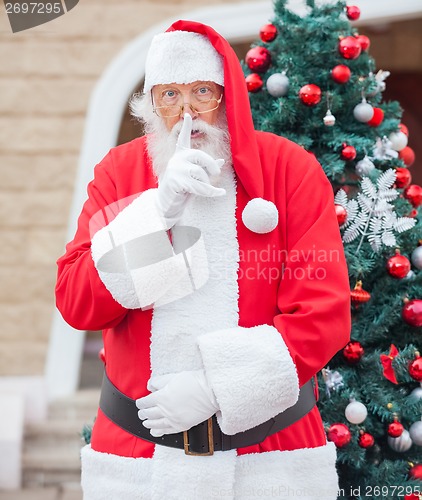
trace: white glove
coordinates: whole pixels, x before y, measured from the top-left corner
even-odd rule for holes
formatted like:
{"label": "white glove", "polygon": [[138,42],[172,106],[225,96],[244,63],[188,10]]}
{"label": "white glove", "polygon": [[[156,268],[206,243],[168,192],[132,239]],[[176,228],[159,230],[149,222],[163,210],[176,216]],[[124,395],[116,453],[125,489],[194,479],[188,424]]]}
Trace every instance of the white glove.
{"label": "white glove", "polygon": [[149,429],[152,436],[159,437],[165,434],[172,434],[184,431],[206,420],[216,413],[219,409],[216,399],[207,381],[203,370],[184,371],[175,375],[153,378],[148,385],[149,388],[156,388],[157,390],[151,394],[136,400],[136,405],[139,410],[138,415],[145,427]]}
{"label": "white glove", "polygon": [[214,197],[226,194],[225,189],[212,187],[209,176],[218,176],[224,163],[223,159],[214,160],[211,156],[200,150],[191,149],[192,118],[187,112],[184,117],[183,125],[177,141],[176,151],[169,161],[163,176],[160,180],[157,191],[157,203],[166,220],[168,228],[172,227],[181,216],[186,205],[192,195],[208,197]]}

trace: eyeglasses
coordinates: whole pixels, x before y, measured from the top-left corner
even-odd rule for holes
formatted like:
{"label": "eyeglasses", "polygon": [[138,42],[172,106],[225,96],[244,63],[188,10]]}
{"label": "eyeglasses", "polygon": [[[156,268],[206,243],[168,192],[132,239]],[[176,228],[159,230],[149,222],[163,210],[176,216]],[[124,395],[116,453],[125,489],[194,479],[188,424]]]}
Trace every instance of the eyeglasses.
{"label": "eyeglasses", "polygon": [[[213,111],[218,108],[222,100],[223,96],[222,94],[219,99],[213,98],[205,100],[200,100],[196,101],[194,105],[189,103],[188,105],[193,113],[200,114],[204,114]],[[153,104],[153,110],[156,115],[160,117],[167,118],[181,116],[186,106],[185,104],[181,105],[171,105],[161,106],[155,107]]]}

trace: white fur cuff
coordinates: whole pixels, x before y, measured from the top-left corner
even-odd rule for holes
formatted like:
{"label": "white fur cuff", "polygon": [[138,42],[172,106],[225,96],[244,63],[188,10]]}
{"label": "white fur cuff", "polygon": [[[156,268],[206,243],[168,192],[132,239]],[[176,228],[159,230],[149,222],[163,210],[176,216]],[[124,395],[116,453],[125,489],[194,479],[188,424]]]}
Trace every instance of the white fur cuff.
{"label": "white fur cuff", "polygon": [[170,242],[166,229],[166,224],[156,204],[156,189],[151,189],[142,193],[129,205],[125,208],[106,226],[93,235],[91,250],[95,266],[103,283],[116,301],[124,307],[131,309],[156,307],[171,302],[189,294],[203,285],[208,280],[208,269],[205,249],[201,233],[194,228],[188,227],[173,228],[173,242]]}
{"label": "white fur cuff", "polygon": [[210,332],[197,338],[208,381],[213,390],[220,408],[217,418],[223,432],[230,435],[252,428],[271,418],[295,404],[299,394],[299,384],[295,366],[281,334],[273,327],[266,324],[251,328],[240,327]]}

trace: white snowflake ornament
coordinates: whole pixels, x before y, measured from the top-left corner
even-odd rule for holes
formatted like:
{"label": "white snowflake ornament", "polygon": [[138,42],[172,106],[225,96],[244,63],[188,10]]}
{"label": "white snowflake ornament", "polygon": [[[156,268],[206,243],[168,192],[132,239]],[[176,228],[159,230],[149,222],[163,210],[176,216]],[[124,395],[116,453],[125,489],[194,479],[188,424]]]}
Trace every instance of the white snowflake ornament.
{"label": "white snowflake ornament", "polygon": [[391,202],[399,196],[398,191],[392,188],[396,178],[396,173],[392,168],[380,174],[375,185],[367,176],[361,180],[361,190],[356,199],[347,200],[347,194],[342,190],[338,191],[335,198],[335,203],[341,205],[346,209],[347,217],[344,227],[343,241],[348,244],[360,236],[360,241],[356,251],[358,252],[365,238],[369,241],[371,247],[375,252],[379,252],[383,246],[391,247],[397,245],[395,234],[403,232],[414,227],[416,221],[409,217],[398,217]]}

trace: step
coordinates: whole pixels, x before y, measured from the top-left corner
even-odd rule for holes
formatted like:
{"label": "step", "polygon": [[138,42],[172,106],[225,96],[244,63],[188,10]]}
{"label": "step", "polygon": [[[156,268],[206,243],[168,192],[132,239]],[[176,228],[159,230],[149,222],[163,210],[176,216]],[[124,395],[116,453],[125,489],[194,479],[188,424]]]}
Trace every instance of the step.
{"label": "step", "polygon": [[48,445],[43,448],[38,446],[34,447],[25,445],[22,459],[23,475],[23,487],[32,487],[37,486],[41,487],[50,486],[58,486],[62,484],[72,482],[77,484],[80,480],[80,454],[81,444],[71,442],[64,444],[59,444],[55,447]]}
{"label": "step", "polygon": [[79,441],[83,442],[82,435],[81,437],[84,426],[92,426],[95,419],[90,417],[89,419],[74,419],[76,420],[61,419],[49,420],[41,424],[39,423],[28,425],[25,429],[24,438],[26,443],[33,443],[38,442],[43,443],[53,441],[68,440]]}
{"label": "step", "polygon": [[94,419],[96,415],[100,396],[100,389],[87,389],[85,390],[81,390],[71,396],[71,397],[53,401],[49,406],[48,420],[67,419]]}
{"label": "step", "polygon": [[60,486],[43,488],[39,487],[28,487],[20,490],[6,491],[0,490],[0,500],[83,500],[82,491],[79,482],[66,482]]}

